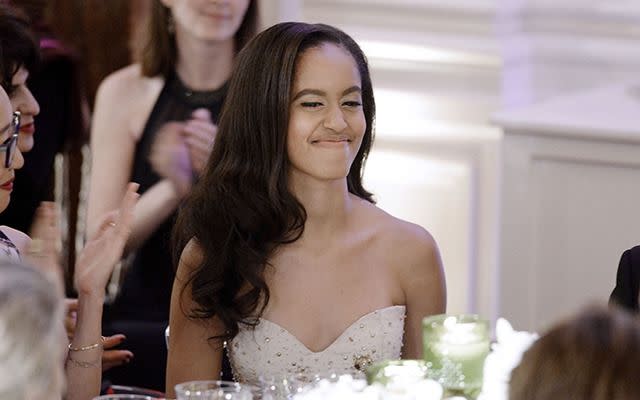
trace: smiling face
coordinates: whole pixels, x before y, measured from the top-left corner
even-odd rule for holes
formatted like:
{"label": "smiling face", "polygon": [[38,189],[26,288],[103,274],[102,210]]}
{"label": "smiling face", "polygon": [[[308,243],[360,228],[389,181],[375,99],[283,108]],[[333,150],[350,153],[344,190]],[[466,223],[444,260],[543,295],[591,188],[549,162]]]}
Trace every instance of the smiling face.
{"label": "smiling face", "polygon": [[[7,169],[5,166],[6,149],[0,152],[0,212],[5,210],[9,203],[11,193],[13,188],[14,170],[22,167],[24,162],[20,149],[16,147],[11,165]],[[14,132],[12,123],[13,115],[11,104],[5,91],[0,86],[0,143],[5,144],[10,139]]]}
{"label": "smiling face", "polygon": [[325,181],[345,179],[359,150],[366,127],[366,123],[362,105],[361,86],[361,77],[357,66],[351,54],[341,47],[332,43],[325,43],[317,47],[310,48],[301,54],[297,63],[289,111],[289,120],[287,138],[287,152],[291,167],[290,176],[294,180],[305,176]]}
{"label": "smiling face", "polygon": [[203,40],[220,41],[224,41],[233,40],[235,34],[241,25],[249,4],[249,0],[163,0],[164,5],[169,7],[174,20],[177,35],[187,34]]}
{"label": "smiling face", "polygon": [[39,105],[26,84],[29,73],[23,66],[13,75],[11,84],[12,86],[10,100],[13,110],[21,112],[21,118],[20,133],[18,142],[18,146],[21,152],[28,152],[33,148],[34,144],[35,123],[34,118],[39,114],[40,110]]}

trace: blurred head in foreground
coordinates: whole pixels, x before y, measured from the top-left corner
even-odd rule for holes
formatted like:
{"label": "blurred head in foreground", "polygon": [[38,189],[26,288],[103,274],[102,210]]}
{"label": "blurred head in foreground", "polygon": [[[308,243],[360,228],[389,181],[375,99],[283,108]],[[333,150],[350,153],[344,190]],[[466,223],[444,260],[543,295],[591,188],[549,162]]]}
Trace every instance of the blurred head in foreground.
{"label": "blurred head in foreground", "polygon": [[629,314],[616,308],[592,307],[582,312],[573,318],[558,324],[536,341],[524,355],[520,364],[512,373],[509,394],[509,400],[623,400],[640,399],[640,385],[638,381],[638,367],[640,363],[640,321]]}
{"label": "blurred head in foreground", "polygon": [[61,398],[65,384],[63,369],[66,345],[66,336],[62,322],[64,309],[62,299],[50,280],[33,268],[6,261],[0,261],[0,361],[0,400],[20,400],[57,399]]}

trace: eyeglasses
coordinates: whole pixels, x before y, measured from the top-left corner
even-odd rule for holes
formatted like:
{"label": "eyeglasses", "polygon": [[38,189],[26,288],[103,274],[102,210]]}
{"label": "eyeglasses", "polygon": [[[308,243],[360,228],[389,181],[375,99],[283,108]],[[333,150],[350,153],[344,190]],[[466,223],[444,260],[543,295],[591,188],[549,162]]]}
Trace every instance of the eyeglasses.
{"label": "eyeglasses", "polygon": [[5,152],[5,157],[4,168],[10,168],[12,162],[15,155],[20,127],[20,112],[17,111],[13,113],[12,121],[5,127],[0,131],[0,135],[3,135],[9,129],[12,135],[0,145],[0,152]]}

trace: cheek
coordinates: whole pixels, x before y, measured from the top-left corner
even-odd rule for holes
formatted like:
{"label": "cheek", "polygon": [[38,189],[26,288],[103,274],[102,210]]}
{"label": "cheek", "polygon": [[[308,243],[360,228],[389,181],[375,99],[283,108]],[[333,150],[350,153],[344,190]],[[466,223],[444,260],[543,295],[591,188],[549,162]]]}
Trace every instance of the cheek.
{"label": "cheek", "polygon": [[359,112],[351,117],[350,119],[350,123],[349,123],[353,132],[357,133],[358,136],[362,137],[364,134],[366,130],[367,125],[365,117],[363,112]]}

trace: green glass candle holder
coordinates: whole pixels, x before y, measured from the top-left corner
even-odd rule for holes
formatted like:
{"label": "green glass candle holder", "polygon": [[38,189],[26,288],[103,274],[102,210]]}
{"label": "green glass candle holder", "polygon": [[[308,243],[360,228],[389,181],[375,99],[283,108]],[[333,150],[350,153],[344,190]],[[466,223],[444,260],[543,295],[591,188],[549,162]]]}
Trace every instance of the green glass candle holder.
{"label": "green glass candle holder", "polygon": [[422,322],[423,330],[423,342],[424,360],[428,369],[427,376],[437,381],[451,394],[460,394],[468,398],[475,398],[480,392],[482,387],[484,362],[490,348],[490,335],[489,322],[476,315],[469,314],[453,315],[441,314],[424,318]]}

